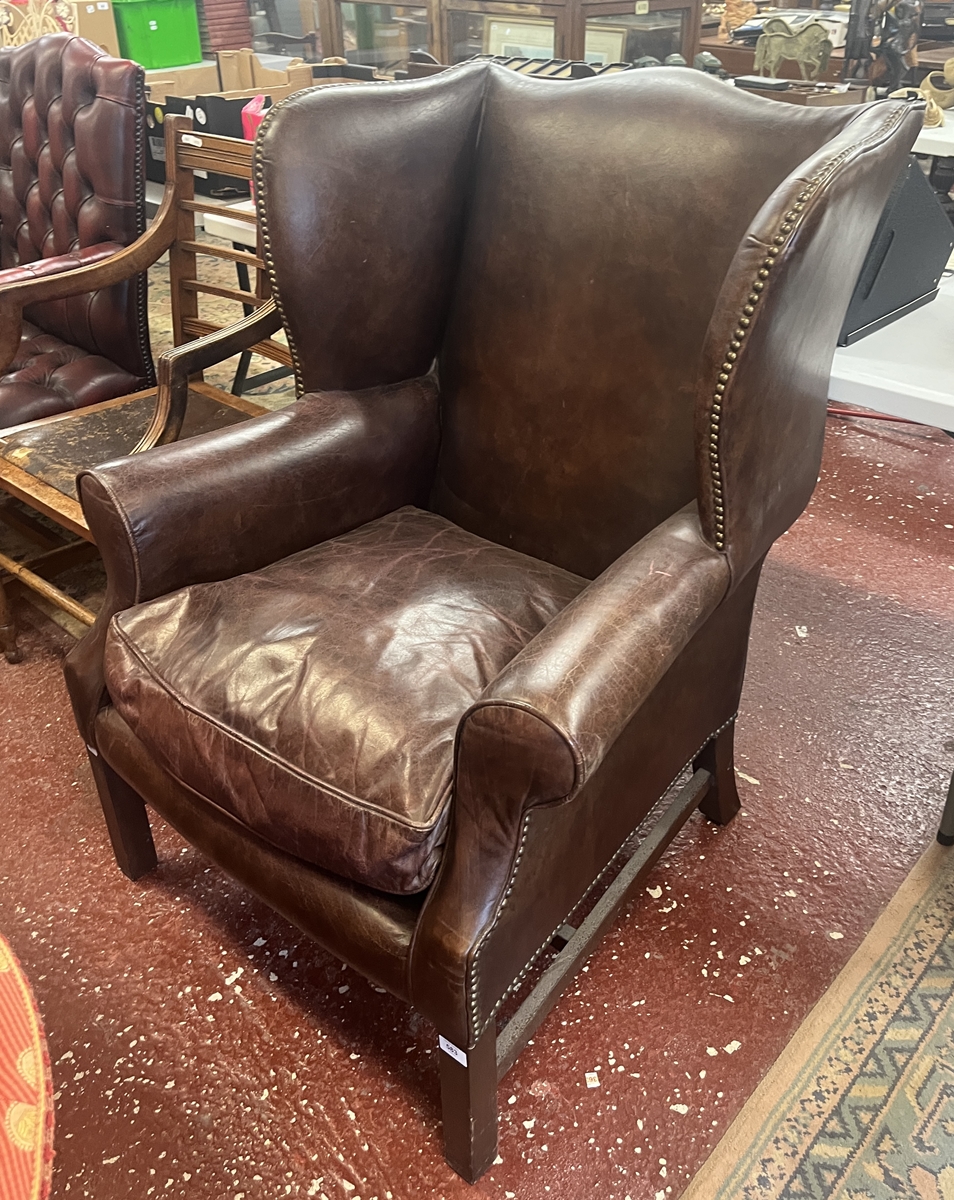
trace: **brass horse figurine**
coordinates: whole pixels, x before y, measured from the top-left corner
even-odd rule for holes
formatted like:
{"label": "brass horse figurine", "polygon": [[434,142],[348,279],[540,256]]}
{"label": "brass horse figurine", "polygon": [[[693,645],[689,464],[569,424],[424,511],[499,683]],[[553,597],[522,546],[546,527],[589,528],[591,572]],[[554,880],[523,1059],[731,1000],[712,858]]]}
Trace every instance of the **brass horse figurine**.
{"label": "brass horse figurine", "polygon": [[795,33],[783,18],[775,17],[765,21],[762,33],[757,41],[754,68],[755,72],[775,78],[782,61],[789,60],[797,63],[803,79],[814,82],[824,73],[828,65],[832,47],[826,28],[818,22],[809,22]]}

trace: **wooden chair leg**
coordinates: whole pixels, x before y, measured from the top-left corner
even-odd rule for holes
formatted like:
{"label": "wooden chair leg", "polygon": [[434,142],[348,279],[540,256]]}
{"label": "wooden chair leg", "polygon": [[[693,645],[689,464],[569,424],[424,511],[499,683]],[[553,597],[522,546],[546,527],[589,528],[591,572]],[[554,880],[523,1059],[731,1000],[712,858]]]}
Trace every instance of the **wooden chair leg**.
{"label": "wooden chair leg", "polygon": [[117,863],[126,876],[135,881],[157,865],[157,857],[144,800],[97,754],[90,751],[89,758]]}
{"label": "wooden chair leg", "polygon": [[22,661],[22,653],[17,644],[17,631],[15,621],[3,582],[0,580],[0,649],[9,663],[18,663]]}
{"label": "wooden chair leg", "polygon": [[937,834],[937,841],[942,845],[949,846],[954,845],[954,775],[952,775],[944,810]]}
{"label": "wooden chair leg", "polygon": [[734,734],[735,724],[734,719],[706,746],[694,761],[694,770],[703,769],[709,771],[713,777],[714,785],[698,807],[709,820],[721,825],[727,824],[741,808],[736,785],[734,765]]}
{"label": "wooden chair leg", "polygon": [[497,1151],[497,1066],[495,1026],[493,1021],[474,1047],[465,1052],[450,1043],[450,1052],[442,1045],[439,1049],[444,1147],[445,1156],[450,1166],[469,1183],[475,1182],[492,1163]]}

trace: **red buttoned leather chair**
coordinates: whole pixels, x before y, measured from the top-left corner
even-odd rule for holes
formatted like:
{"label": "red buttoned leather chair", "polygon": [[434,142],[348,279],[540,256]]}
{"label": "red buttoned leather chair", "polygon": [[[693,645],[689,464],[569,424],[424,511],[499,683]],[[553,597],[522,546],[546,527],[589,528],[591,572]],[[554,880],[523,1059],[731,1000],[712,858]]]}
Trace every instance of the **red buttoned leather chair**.
{"label": "red buttoned leather chair", "polygon": [[[19,47],[0,50],[0,339],[0,429],[151,387],[156,378],[150,353],[143,263],[116,258],[145,231],[144,116],[144,78],[141,66],[113,58],[80,37],[65,33],[48,35]],[[77,291],[66,282],[50,287],[52,277],[99,264],[103,283]],[[22,285],[45,280],[48,299],[30,302],[43,288],[24,289]],[[14,295],[27,306],[21,330]]]}
{"label": "red buttoned leather chair", "polygon": [[[764,554],[807,504],[820,466],[830,365],[842,317],[881,210],[920,127],[920,112],[896,100],[854,108],[807,108],[759,99],[691,71],[647,70],[574,83],[532,79],[480,61],[413,83],[302,92],[271,110],[256,142],[256,189],[273,294],[289,340],[301,399],[286,410],[82,473],[79,496],[108,571],[109,595],[95,627],[68,657],[66,675],[120,866],[134,879],[156,865],[146,806],[323,946],[430,1018],[440,1039],[445,1149],[453,1167],[474,1180],[496,1154],[496,1085],[626,896],[695,807],[723,822],[737,810],[731,747],[756,586]],[[499,1035],[499,1010],[536,963],[549,965]],[[607,892],[579,924],[570,914],[626,860]],[[631,834],[657,812],[632,853]]]}

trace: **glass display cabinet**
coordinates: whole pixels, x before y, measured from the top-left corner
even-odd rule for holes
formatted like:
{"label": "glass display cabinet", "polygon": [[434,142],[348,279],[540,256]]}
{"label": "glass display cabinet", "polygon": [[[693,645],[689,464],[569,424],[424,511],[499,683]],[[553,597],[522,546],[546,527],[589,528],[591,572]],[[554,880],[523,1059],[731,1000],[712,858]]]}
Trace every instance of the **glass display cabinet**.
{"label": "glass display cabinet", "polygon": [[615,12],[605,11],[592,15],[584,5],[585,20],[583,61],[594,65],[603,66],[617,62],[633,63],[646,56],[652,56],[662,61],[671,54],[682,54],[690,63],[695,52],[686,53],[691,13],[687,8],[660,8],[635,16],[630,5],[622,11],[617,4]]}
{"label": "glass display cabinet", "polygon": [[563,58],[603,65],[615,62],[634,62],[648,55],[661,59],[678,52],[690,62],[698,50],[702,0],[552,0],[548,3],[523,3],[518,0],[426,0],[426,5],[410,7],[371,3],[366,0],[317,0],[321,40],[326,54],[343,56],[350,62],[374,67],[383,76],[405,67],[411,49],[426,49],[443,64],[459,63],[479,54],[537,58]]}
{"label": "glass display cabinet", "polygon": [[406,68],[410,52],[414,50],[428,50],[431,44],[430,29],[430,11],[427,5],[401,5],[369,3],[364,0],[316,0],[320,29],[320,43],[326,55],[345,58],[350,63],[372,68],[381,76],[392,76],[395,71]]}

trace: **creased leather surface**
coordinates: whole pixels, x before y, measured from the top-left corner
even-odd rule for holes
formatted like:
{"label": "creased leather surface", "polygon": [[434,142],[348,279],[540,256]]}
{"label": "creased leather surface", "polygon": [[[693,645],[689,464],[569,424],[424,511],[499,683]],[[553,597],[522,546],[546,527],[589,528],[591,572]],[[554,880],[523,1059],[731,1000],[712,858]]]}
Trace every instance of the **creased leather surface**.
{"label": "creased leather surface", "polygon": [[[427,504],[455,523],[454,537],[488,537],[493,555],[517,551],[574,572],[575,585],[534,633],[508,609],[527,585],[514,579],[488,600],[496,576],[483,570],[475,604],[457,641],[438,625],[422,657],[464,654],[491,617],[522,632],[474,685],[471,700],[453,670],[440,680],[471,713],[459,733],[448,841],[414,933],[405,992],[458,1045],[470,1045],[503,994],[680,769],[735,713],[761,548],[804,505],[815,429],[800,430],[764,391],[780,384],[768,358],[743,390],[725,429],[728,554],[717,547],[707,438],[712,336],[737,317],[719,294],[731,272],[763,243],[757,216],[769,196],[797,194],[804,165],[845,129],[848,149],[818,199],[853,231],[856,205],[867,212],[881,183],[854,151],[853,112],[790,107],[733,92],[692,72],[644,72],[556,85],[478,62],[414,84],[305,94],[273,109],[257,151],[265,180],[258,199],[271,226],[266,251],[304,378],[376,384],[428,370],[439,353],[440,384],[423,438],[394,439],[392,457],[362,452],[373,438],[389,443],[388,406],[364,408],[338,451],[307,430],[307,402],[283,424],[248,422],[243,430],[156,452],[85,475],[80,491],[111,580],[105,615],[68,661],[73,699],[88,731],[102,696],[103,647],[109,615],[137,600],[158,597],[144,633],[200,692],[201,627],[179,620],[190,604],[166,591],[255,569],[261,591],[271,562],[340,534],[339,514],[359,512],[372,462],[407,463],[416,492],[355,520],[349,529],[407,503]],[[429,575],[404,579],[405,591],[352,587],[333,649],[354,664],[355,703],[338,744],[307,742],[316,727],[298,716],[296,752],[311,765],[326,751],[341,794],[363,769],[389,802],[413,791],[368,733],[367,712],[433,788],[414,792],[423,815],[442,782],[427,688],[392,675],[376,638],[398,611],[430,612]],[[120,635],[121,615],[106,663],[116,700],[143,737],[135,784],[162,809],[174,768],[223,813],[225,777],[256,817],[257,800],[284,821],[288,787],[252,774],[246,749],[218,753],[208,722],[195,734],[192,710],[169,699]],[[779,363],[797,363],[803,345],[783,346],[799,306],[825,308],[825,338],[841,321],[823,296],[851,255],[826,260],[800,250],[814,275],[788,259],[771,281],[768,325]],[[240,863],[244,844],[237,819],[227,842],[197,819],[189,836],[225,865]],[[360,828],[323,829],[323,856],[341,833],[341,872],[350,846],[367,855],[368,812]],[[379,936],[357,917],[350,929],[315,933],[334,949],[351,936],[356,957]],[[269,630],[257,625],[245,649],[263,663],[272,651]],[[289,693],[306,677],[286,664],[268,683]],[[303,593],[302,579],[282,580],[276,612]],[[259,601],[233,610],[228,623],[258,621]],[[305,636],[329,610],[315,603],[301,618]],[[885,142],[902,157],[911,129],[898,127]],[[315,829],[317,807],[291,806],[301,826]],[[256,684],[250,713],[276,723]],[[203,630],[238,644],[217,616]],[[404,570],[381,546],[377,571]],[[697,499],[702,526],[677,511]],[[808,244],[824,226],[814,218],[803,223]],[[337,503],[348,479],[354,506]],[[248,582],[212,584],[209,596]],[[431,487],[439,440],[440,481]]]}
{"label": "creased leather surface", "polygon": [[[0,49],[0,267],[4,271],[108,243],[128,247],[145,229],[143,71],[136,63],[113,58],[80,37],[67,33],[46,35],[21,47]],[[85,395],[103,399],[123,373],[134,381],[111,392],[113,396],[148,386],[154,379],[145,309],[147,280],[141,275],[105,289],[64,300],[28,307],[26,317],[46,332],[94,357],[85,364]],[[4,395],[0,390],[0,424],[9,426]],[[44,410],[18,420],[47,415]],[[63,390],[76,379],[63,380]]]}
{"label": "creased leather surface", "polygon": [[[610,746],[598,768],[568,801],[541,802],[543,782],[554,795],[566,795],[567,784],[532,776],[541,771],[539,727],[525,753],[520,754],[514,724],[468,730],[476,737],[459,745],[457,787],[442,869],[427,897],[412,947],[410,973],[414,1004],[459,1045],[471,1044],[512,982],[563,921],[693,753],[736,712],[743,680],[749,624],[759,573],[757,569],[705,621]],[[487,713],[501,717],[504,711],[491,706]]]}
{"label": "creased leather surface", "polygon": [[704,541],[694,509],[683,511],[661,524],[602,573],[504,668],[465,719],[458,772],[467,770],[468,757],[464,752],[471,726],[496,737],[495,723],[505,728],[520,709],[544,722],[560,733],[575,764],[575,788],[595,772],[610,746],[698,628],[715,610],[727,590],[730,575],[725,558]]}
{"label": "creased leather surface", "polygon": [[104,693],[103,646],[111,618],[117,612],[189,584],[224,579],[259,568],[409,504],[419,503],[429,490],[439,437],[437,393],[433,380],[425,379],[354,393],[337,392],[308,396],[283,410],[82,472],[76,484],[87,522],[107,568],[107,595],[91,633],[74,647],[64,666],[78,727],[87,738]]}
{"label": "creased leather surface", "polygon": [[421,896],[394,896],[365,888],[296,858],[256,836],[234,818],[164,772],[112,707],[103,708],[97,717],[94,736],[99,749],[113,768],[192,844],[199,845],[229,873],[310,936],[322,943],[343,961],[400,997],[406,995],[406,962],[421,903]]}
{"label": "creased leather surface", "polygon": [[417,84],[389,83],[385,92],[362,85],[309,89],[291,96],[268,115],[255,146],[256,167],[264,183],[257,192],[267,260],[274,269],[274,289],[296,363],[299,390],[358,389],[408,378],[428,372],[438,351],[457,266],[486,72],[478,64],[433,77],[423,91]]}
{"label": "creased leather surface", "polygon": [[240,579],[189,588],[117,615],[105,647],[106,684],[117,710],[168,771],[295,856],[386,891],[414,892],[429,884],[439,861],[451,795],[454,739],[460,717],[502,668],[584,585],[578,577],[462,532],[435,514],[407,508]]}
{"label": "creased leather surface", "polygon": [[279,850],[164,771],[114,708],[103,708],[96,720],[96,743],[112,767],[193,845],[200,845],[237,880],[351,966],[398,996],[406,996],[407,957],[421,903],[420,896],[396,896],[370,890]]}

